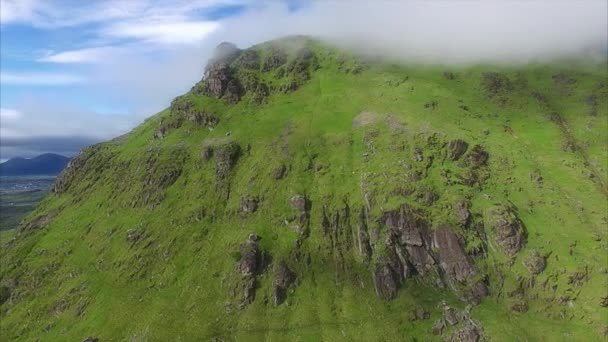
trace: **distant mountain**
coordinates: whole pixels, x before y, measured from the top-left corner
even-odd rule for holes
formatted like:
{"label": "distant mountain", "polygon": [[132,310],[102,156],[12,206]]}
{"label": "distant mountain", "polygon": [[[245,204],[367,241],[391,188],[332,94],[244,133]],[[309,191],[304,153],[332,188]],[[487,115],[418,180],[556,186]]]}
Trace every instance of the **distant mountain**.
{"label": "distant mountain", "polygon": [[70,159],[70,158],[57,154],[47,153],[30,159],[20,158],[14,158],[0,164],[0,175],[5,176],[39,175],[57,175],[66,167]]}

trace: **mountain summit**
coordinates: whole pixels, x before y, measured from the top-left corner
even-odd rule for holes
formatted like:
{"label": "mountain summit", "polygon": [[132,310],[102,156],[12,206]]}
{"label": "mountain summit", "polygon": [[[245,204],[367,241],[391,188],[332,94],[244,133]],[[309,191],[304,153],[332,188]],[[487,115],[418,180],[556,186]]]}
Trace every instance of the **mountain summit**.
{"label": "mountain summit", "polygon": [[606,64],[569,62],[542,65],[450,67],[396,63],[378,58],[364,58],[306,37],[290,37],[242,49],[223,42],[193,90],[173,100],[169,108],[145,121],[126,137],[86,148],[57,179],[51,195],[24,221],[13,239],[3,239],[0,277],[2,335],[12,340],[256,340],[364,341],[441,340],[460,341],[546,339],[600,340],[606,333],[606,247],[606,146],[608,86]]}

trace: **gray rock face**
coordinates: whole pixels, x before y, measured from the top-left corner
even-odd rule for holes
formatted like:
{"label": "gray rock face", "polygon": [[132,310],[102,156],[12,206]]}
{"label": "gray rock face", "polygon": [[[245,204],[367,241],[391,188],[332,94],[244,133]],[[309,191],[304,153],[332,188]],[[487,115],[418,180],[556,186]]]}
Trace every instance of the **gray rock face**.
{"label": "gray rock face", "polygon": [[426,236],[427,227],[425,222],[420,219],[417,213],[415,213],[409,206],[403,205],[398,210],[385,213],[381,220],[389,228],[391,232],[397,239],[400,244],[412,246],[423,246],[424,243],[423,234]]}
{"label": "gray rock face", "polygon": [[466,152],[468,148],[468,144],[466,141],[459,139],[455,140],[453,140],[449,142],[448,146],[449,158],[453,161],[459,160],[461,156]]}
{"label": "gray rock face", "polygon": [[508,256],[514,256],[522,247],[524,243],[524,232],[521,223],[511,208],[503,205],[499,205],[490,210],[489,215],[489,225],[493,228],[496,242]]}
{"label": "gray rock face", "polygon": [[458,236],[453,232],[451,228],[447,226],[444,226],[435,230],[433,238],[433,245],[438,252],[439,258],[439,264],[442,269],[450,280],[454,281],[463,282],[476,274],[475,268],[471,260],[465,253],[461,242]]}

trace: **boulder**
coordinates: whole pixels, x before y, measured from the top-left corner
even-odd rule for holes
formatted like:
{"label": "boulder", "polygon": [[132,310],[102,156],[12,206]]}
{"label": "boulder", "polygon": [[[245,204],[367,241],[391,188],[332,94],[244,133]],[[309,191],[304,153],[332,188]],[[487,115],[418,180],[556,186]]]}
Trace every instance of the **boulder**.
{"label": "boulder", "polygon": [[456,139],[449,142],[448,147],[449,157],[452,161],[456,161],[457,160],[467,151],[468,147],[468,143],[465,141],[460,139]]}
{"label": "boulder", "polygon": [[524,233],[523,228],[513,209],[504,205],[497,205],[489,211],[489,216],[488,220],[489,226],[493,228],[494,236],[496,242],[508,256],[514,256],[522,247],[524,243]]}

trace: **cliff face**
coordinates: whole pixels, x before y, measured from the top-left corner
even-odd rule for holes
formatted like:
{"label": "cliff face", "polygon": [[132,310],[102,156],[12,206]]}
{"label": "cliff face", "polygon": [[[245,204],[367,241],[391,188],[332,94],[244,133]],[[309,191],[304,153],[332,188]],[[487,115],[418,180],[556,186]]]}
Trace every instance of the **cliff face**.
{"label": "cliff face", "polygon": [[443,67],[395,65],[357,57],[305,37],[291,37],[242,50],[227,42],[220,45],[198,84],[124,138],[86,148],[58,178],[52,193],[11,238],[2,239],[0,292],[3,335],[15,340],[47,339],[170,340],[224,339],[397,340],[412,338],[475,341],[482,339],[562,338],[565,332],[578,339],[599,339],[605,328],[605,257],[606,144],[608,86],[602,66],[553,65],[503,68],[483,67],[449,70]]}

